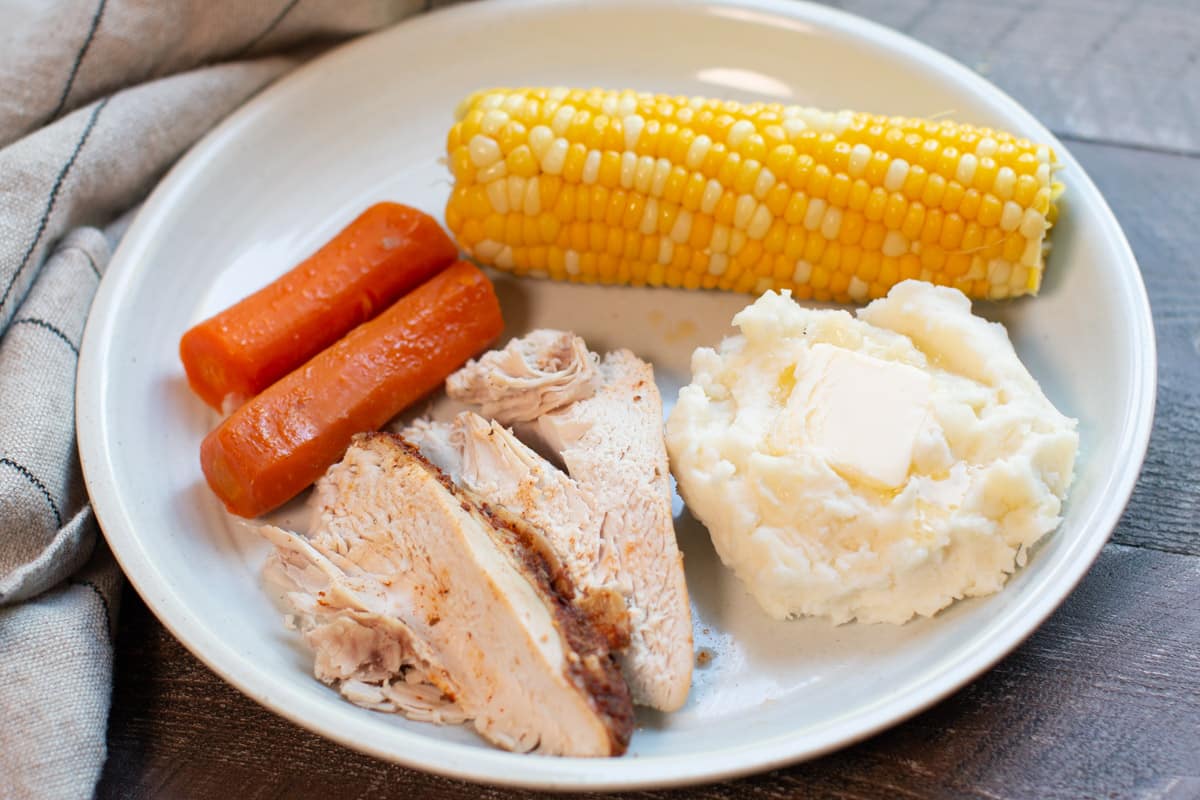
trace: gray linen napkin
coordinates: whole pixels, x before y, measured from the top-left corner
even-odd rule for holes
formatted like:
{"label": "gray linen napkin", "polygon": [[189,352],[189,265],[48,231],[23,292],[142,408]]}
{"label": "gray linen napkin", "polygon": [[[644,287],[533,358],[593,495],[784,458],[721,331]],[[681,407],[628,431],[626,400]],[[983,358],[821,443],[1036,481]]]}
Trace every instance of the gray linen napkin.
{"label": "gray linen napkin", "polygon": [[324,44],[383,26],[433,5],[415,0],[0,0],[0,718],[0,798],[90,797],[103,765],[120,576],[89,507],[76,452],[73,406],[76,360],[88,309],[128,214],[172,163],[205,132],[237,106]]}

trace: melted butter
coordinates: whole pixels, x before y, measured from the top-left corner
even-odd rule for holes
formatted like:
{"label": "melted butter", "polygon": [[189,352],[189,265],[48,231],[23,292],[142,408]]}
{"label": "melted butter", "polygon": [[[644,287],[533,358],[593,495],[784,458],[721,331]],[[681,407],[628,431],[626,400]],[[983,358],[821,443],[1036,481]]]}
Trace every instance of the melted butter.
{"label": "melted butter", "polygon": [[786,406],[793,391],[797,383],[795,374],[796,364],[791,364],[780,372],[777,378],[773,398],[780,406]]}
{"label": "melted butter", "polygon": [[825,344],[813,345],[813,390],[804,413],[808,439],[823,452],[828,463],[841,474],[856,483],[872,484],[884,488],[899,488],[908,481],[916,440],[929,412],[931,385],[929,376],[910,366],[875,358]]}

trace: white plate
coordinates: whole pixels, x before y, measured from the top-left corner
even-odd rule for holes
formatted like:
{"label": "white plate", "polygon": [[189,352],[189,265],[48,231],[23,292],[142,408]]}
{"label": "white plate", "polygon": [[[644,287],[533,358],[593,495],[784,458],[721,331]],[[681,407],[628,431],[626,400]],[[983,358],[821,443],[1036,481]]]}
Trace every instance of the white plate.
{"label": "white plate", "polygon": [[[78,424],[84,470],[97,513],[121,566],[154,612],[193,653],[250,697],[304,727],[381,758],[466,779],[555,789],[647,787],[719,779],[810,757],[857,740],[925,708],[991,665],[1029,635],[1082,577],[1120,517],[1143,459],[1155,398],[1155,348],[1149,308],[1136,263],[1110,210],[1069,152],[1017,104],[970,71],[907,38],[845,14],[799,3],[702,4],[678,2],[532,2],[472,4],[425,16],[336,50],[265,91],[197,145],[147,201],[113,259],[88,323],[79,373]],[[712,649],[712,664],[697,669],[688,706],[674,715],[641,714],[629,756],[612,762],[521,756],[490,749],[465,729],[434,727],[353,707],[311,677],[311,658],[287,631],[258,580],[264,548],[252,532],[229,524],[200,477],[197,444],[215,420],[187,390],[175,352],[186,327],[267,281],[309,253],[371,201],[390,197],[439,213],[450,187],[441,152],[456,102],[477,87],[524,84],[600,85],[785,101],[912,115],[952,112],[958,119],[1007,128],[1056,146],[1067,190],[1042,297],[982,309],[1009,325],[1019,352],[1059,408],[1079,418],[1083,447],[1065,521],[1001,593],[901,627],[772,622],[762,615],[715,557],[704,532],[685,514],[677,525],[695,609],[697,646]],[[654,362],[667,398],[685,381],[691,348],[717,342],[747,297],[708,293],[565,286],[546,282],[501,280],[499,286],[511,331],[542,324],[575,329],[597,349],[627,346]]]}

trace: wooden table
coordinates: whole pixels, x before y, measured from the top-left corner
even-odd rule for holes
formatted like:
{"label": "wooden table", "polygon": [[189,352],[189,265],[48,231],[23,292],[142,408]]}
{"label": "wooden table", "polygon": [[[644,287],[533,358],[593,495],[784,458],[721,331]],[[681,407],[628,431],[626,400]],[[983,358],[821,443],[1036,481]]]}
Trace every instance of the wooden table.
{"label": "wooden table", "polygon": [[[1112,541],[1074,594],[1028,642],[984,676],[926,713],[866,742],[813,762],[739,781],[680,792],[638,793],[627,797],[776,798],[791,796],[851,798],[977,797],[982,798],[1200,798],[1200,1],[1178,0],[845,0],[840,6],[909,33],[980,71],[1031,109],[1063,140],[1095,180],[1120,219],[1140,261],[1153,305],[1160,354],[1158,412],[1144,473]],[[99,791],[100,797],[291,798],[511,798],[528,794],[469,786],[376,761],[310,734],[260,708],[208,671],[163,629],[132,591],[126,591],[121,612],[107,764]]]}

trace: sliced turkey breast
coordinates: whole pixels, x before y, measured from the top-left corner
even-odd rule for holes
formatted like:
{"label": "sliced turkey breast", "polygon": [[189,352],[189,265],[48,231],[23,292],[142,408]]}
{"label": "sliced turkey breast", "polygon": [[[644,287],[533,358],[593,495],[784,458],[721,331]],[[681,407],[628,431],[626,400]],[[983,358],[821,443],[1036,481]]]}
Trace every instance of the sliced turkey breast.
{"label": "sliced turkey breast", "polygon": [[450,396],[480,406],[484,417],[501,420],[506,424],[533,420],[547,412],[592,395],[598,386],[596,360],[580,337],[559,331],[539,329],[509,343],[505,348],[488,352],[477,360],[473,360],[447,379],[447,391]]}
{"label": "sliced turkey breast", "polygon": [[616,563],[612,547],[602,536],[603,513],[592,493],[520,441],[508,428],[470,412],[462,412],[449,422],[418,421],[402,432],[406,439],[419,447],[423,455],[462,485],[490,503],[503,506],[542,531],[582,595],[576,603],[588,612],[613,649],[622,650],[629,642],[629,619],[623,597],[616,586]]}
{"label": "sliced turkey breast", "polygon": [[285,597],[293,611],[292,625],[298,628],[315,654],[314,676],[338,689],[349,701],[374,710],[401,713],[412,719],[455,725],[467,719],[454,699],[458,689],[427,646],[398,618],[390,614],[387,594],[369,578],[350,576],[358,570],[334,551],[324,554],[301,535],[272,526],[263,526],[259,531],[277,547],[264,569],[268,582],[285,589]]}
{"label": "sliced turkey breast", "polygon": [[[662,400],[654,381],[653,368],[625,349],[607,354],[597,369],[599,381],[594,392],[549,411],[538,395],[521,402],[522,384],[503,371],[515,366],[511,358],[487,354],[447,380],[447,391],[453,399],[484,405],[485,409],[540,408],[544,411],[527,427],[563,462],[570,477],[593,497],[603,515],[599,537],[612,554],[614,573],[606,585],[615,587],[624,598],[630,615],[631,640],[621,662],[635,701],[666,711],[677,710],[687,699],[693,661],[691,615],[682,561],[674,534],[668,466],[664,441]],[[570,353],[574,366],[553,360],[559,373],[578,374],[596,361],[578,336],[540,330],[495,352],[522,354],[523,363],[543,363]],[[521,420],[499,413],[496,421],[506,424]],[[553,347],[553,351],[539,355],[540,347]],[[562,337],[571,337],[572,345],[565,348]]]}
{"label": "sliced turkey breast", "polygon": [[628,691],[606,641],[575,601],[575,586],[542,532],[505,510],[483,503],[451,481],[401,437],[389,434],[362,434],[318,483],[313,496],[320,521],[307,539],[271,528],[263,532],[276,543],[281,564],[289,563],[302,593],[323,575],[327,588],[316,590],[312,617],[321,617],[326,606],[335,610],[318,635],[308,634],[324,679],[335,678],[346,695],[367,706],[377,701],[408,713],[422,704],[405,694],[399,704],[390,695],[410,684],[419,685],[427,707],[433,694],[446,698],[485,738],[506,749],[572,756],[605,756],[623,753],[633,728],[632,707]]}

